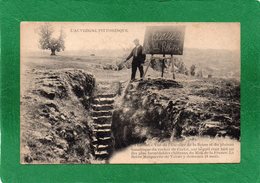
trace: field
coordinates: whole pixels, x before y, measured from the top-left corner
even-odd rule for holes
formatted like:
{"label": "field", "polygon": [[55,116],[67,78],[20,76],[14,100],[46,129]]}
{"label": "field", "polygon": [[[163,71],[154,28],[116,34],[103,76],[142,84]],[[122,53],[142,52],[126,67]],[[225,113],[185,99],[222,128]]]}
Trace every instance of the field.
{"label": "field", "polygon": [[[160,72],[149,68],[146,80],[129,83],[131,69],[117,70],[116,64],[122,61],[127,53],[115,54],[118,52],[102,50],[91,56],[89,52],[82,53],[76,52],[61,53],[57,56],[50,56],[47,52],[32,53],[21,56],[21,163],[93,163],[95,159],[92,146],[93,124],[90,113],[92,97],[99,94],[114,94],[118,96],[115,100],[112,127],[114,139],[114,148],[118,149],[134,143],[139,143],[152,138],[159,140],[184,138],[189,136],[224,137],[240,140],[240,84],[239,79],[240,73],[239,56],[235,53],[227,51],[201,50],[187,50],[182,59],[188,70],[192,64],[196,64],[198,70],[203,70],[204,77],[200,78],[176,73],[176,81],[171,80],[171,73],[168,69],[163,80],[159,78]],[[208,74],[212,74],[214,78],[207,78]]]}

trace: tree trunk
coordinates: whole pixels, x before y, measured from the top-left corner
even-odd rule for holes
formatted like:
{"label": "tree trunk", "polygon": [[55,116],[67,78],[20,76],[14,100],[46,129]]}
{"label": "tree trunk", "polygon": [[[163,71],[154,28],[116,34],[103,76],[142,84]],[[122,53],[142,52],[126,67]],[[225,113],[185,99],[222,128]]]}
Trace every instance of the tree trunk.
{"label": "tree trunk", "polygon": [[51,56],[55,56],[56,54],[55,53],[55,49],[51,49]]}

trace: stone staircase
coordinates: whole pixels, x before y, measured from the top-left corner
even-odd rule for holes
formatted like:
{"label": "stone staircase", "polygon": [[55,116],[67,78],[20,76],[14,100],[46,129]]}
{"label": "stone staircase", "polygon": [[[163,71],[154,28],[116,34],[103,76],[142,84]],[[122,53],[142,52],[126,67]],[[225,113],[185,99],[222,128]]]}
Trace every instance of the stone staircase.
{"label": "stone staircase", "polygon": [[93,131],[92,144],[94,155],[96,159],[108,159],[111,154],[113,150],[114,138],[113,140],[111,128],[112,123],[113,105],[116,94],[99,94],[97,95],[96,95],[92,104],[92,109],[91,114],[93,121],[94,130]]}

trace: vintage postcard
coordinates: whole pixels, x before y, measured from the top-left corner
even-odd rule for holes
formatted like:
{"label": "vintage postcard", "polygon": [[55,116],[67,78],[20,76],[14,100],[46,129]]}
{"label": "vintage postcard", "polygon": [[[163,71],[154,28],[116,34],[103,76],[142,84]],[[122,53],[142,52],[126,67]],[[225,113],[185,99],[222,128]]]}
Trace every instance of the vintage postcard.
{"label": "vintage postcard", "polygon": [[20,88],[20,163],[25,164],[133,164],[188,163],[240,163],[240,23],[208,23],[112,22],[22,22],[20,26],[21,51],[20,69],[21,73]]}

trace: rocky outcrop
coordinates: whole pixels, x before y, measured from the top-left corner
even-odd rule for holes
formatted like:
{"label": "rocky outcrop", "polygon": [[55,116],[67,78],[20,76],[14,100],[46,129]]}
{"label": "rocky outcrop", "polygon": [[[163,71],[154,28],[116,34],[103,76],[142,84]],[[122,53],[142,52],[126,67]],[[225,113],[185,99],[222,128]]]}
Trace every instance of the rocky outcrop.
{"label": "rocky outcrop", "polygon": [[113,121],[112,128],[115,138],[115,146],[118,148],[134,143],[138,143],[148,139],[155,138],[160,140],[184,138],[188,136],[204,136],[213,137],[220,136],[233,138],[239,140],[240,136],[240,118],[239,114],[240,109],[239,100],[239,83],[234,81],[220,80],[197,80],[190,82],[178,82],[170,80],[158,79],[153,79],[149,80],[130,83],[127,89],[120,105],[116,106],[113,116]]}
{"label": "rocky outcrop", "polygon": [[90,148],[91,139],[90,138],[91,131],[89,127],[89,110],[94,87],[95,87],[95,80],[93,76],[81,70],[63,70],[55,71],[51,70],[41,71],[34,70],[32,71],[35,81],[31,91],[27,91],[26,96],[22,96],[21,103],[21,128],[22,136],[21,143],[21,161],[24,163],[88,163],[91,157]]}

